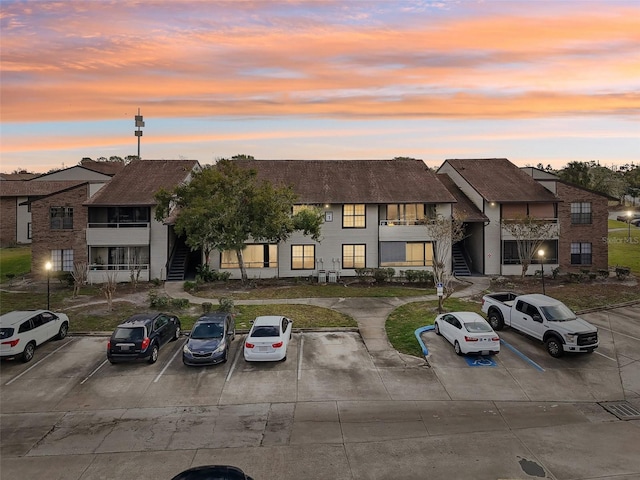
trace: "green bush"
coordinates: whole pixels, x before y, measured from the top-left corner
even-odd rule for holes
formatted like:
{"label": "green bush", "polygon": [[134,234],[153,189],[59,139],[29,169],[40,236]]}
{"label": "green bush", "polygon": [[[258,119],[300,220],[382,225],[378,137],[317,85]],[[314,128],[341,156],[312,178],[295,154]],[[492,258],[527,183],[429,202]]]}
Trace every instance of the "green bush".
{"label": "green bush", "polygon": [[183,285],[183,287],[184,291],[189,292],[193,292],[197,289],[198,285],[198,282],[194,281],[185,281]]}
{"label": "green bush", "polygon": [[371,268],[356,268],[355,271],[357,277],[359,281],[364,281],[366,277],[371,277],[373,274],[373,269]]}
{"label": "green bush", "polygon": [[150,307],[160,309],[165,308],[169,305],[170,299],[169,297],[163,296],[158,295],[157,291],[151,290],[148,295]]}
{"label": "green bush", "polygon": [[383,283],[391,281],[395,275],[395,270],[392,268],[375,268],[372,273],[374,279],[376,283]]}
{"label": "green bush", "polygon": [[231,276],[231,272],[221,272],[210,268],[209,264],[204,264],[197,267],[196,281],[207,283],[218,281],[228,281]]}
{"label": "green bush", "polygon": [[219,301],[218,311],[225,312],[234,313],[235,309],[235,306],[234,301],[232,297],[221,297],[220,296]]}
{"label": "green bush", "polygon": [[187,309],[189,306],[189,300],[185,298],[174,298],[172,299],[171,300],[171,306],[174,308],[181,310]]}
{"label": "green bush", "polygon": [[405,279],[411,283],[418,283],[430,285],[434,285],[434,279],[433,272],[426,270],[408,270],[404,272]]}
{"label": "green bush", "polygon": [[204,314],[209,313],[212,311],[213,305],[211,302],[203,302],[202,305],[202,310]]}
{"label": "green bush", "polygon": [[552,269],[552,278],[555,279],[559,276],[560,272],[560,268],[559,266],[557,267]]}
{"label": "green bush", "polygon": [[609,270],[607,269],[599,269],[598,272],[598,274],[601,278],[606,279],[609,277]]}

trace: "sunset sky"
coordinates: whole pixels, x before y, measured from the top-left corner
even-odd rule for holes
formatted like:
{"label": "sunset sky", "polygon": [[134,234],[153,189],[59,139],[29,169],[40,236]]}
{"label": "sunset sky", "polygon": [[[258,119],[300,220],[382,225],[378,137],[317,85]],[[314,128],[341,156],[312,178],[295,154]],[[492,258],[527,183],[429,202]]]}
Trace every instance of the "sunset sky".
{"label": "sunset sky", "polygon": [[174,1],[164,0],[24,1],[2,0],[0,21],[1,49],[1,172],[23,169],[38,172],[75,165],[83,158],[137,155],[134,117],[139,107],[146,123],[141,141],[142,159],[195,159],[204,164],[239,153],[262,159],[385,159],[401,156],[420,158],[434,168],[448,158],[506,157],[518,165],[549,164],[557,169],[569,162],[596,160],[607,166],[640,163],[640,1],[593,0],[453,1]]}

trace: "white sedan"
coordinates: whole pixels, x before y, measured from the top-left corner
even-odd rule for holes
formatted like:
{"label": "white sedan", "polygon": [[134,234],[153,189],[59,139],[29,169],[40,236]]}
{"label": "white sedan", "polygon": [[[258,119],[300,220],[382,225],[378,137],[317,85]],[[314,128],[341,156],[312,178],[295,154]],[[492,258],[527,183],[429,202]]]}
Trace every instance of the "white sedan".
{"label": "white sedan", "polygon": [[434,322],[435,333],[444,337],[453,345],[457,355],[472,354],[497,354],[500,350],[500,339],[485,319],[476,313],[472,312],[455,312],[438,315]]}
{"label": "white sedan", "polygon": [[286,360],[288,344],[291,338],[293,321],[283,316],[260,316],[255,319],[244,343],[244,357],[245,361],[277,361]]}

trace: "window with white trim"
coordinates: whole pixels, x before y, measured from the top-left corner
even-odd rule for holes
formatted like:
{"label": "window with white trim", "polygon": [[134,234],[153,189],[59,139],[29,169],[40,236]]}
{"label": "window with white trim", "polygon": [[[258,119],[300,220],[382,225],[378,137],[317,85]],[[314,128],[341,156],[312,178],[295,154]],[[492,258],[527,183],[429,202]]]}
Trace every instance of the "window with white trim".
{"label": "window with white trim", "polygon": [[73,265],[74,253],[73,249],[59,249],[55,250],[51,250],[51,255],[52,271],[73,271]]}

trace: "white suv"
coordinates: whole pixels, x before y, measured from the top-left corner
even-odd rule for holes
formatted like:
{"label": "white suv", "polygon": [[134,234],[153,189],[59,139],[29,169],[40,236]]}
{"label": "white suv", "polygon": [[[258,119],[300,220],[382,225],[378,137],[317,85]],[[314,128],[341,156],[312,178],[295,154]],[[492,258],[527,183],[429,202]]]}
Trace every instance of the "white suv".
{"label": "white suv", "polygon": [[62,339],[66,337],[69,327],[69,320],[67,315],[60,313],[55,313],[45,310],[31,310],[29,311],[14,311],[0,316],[0,357],[5,358],[20,356],[23,362],[28,362],[33,358],[36,347],[53,338]]}

